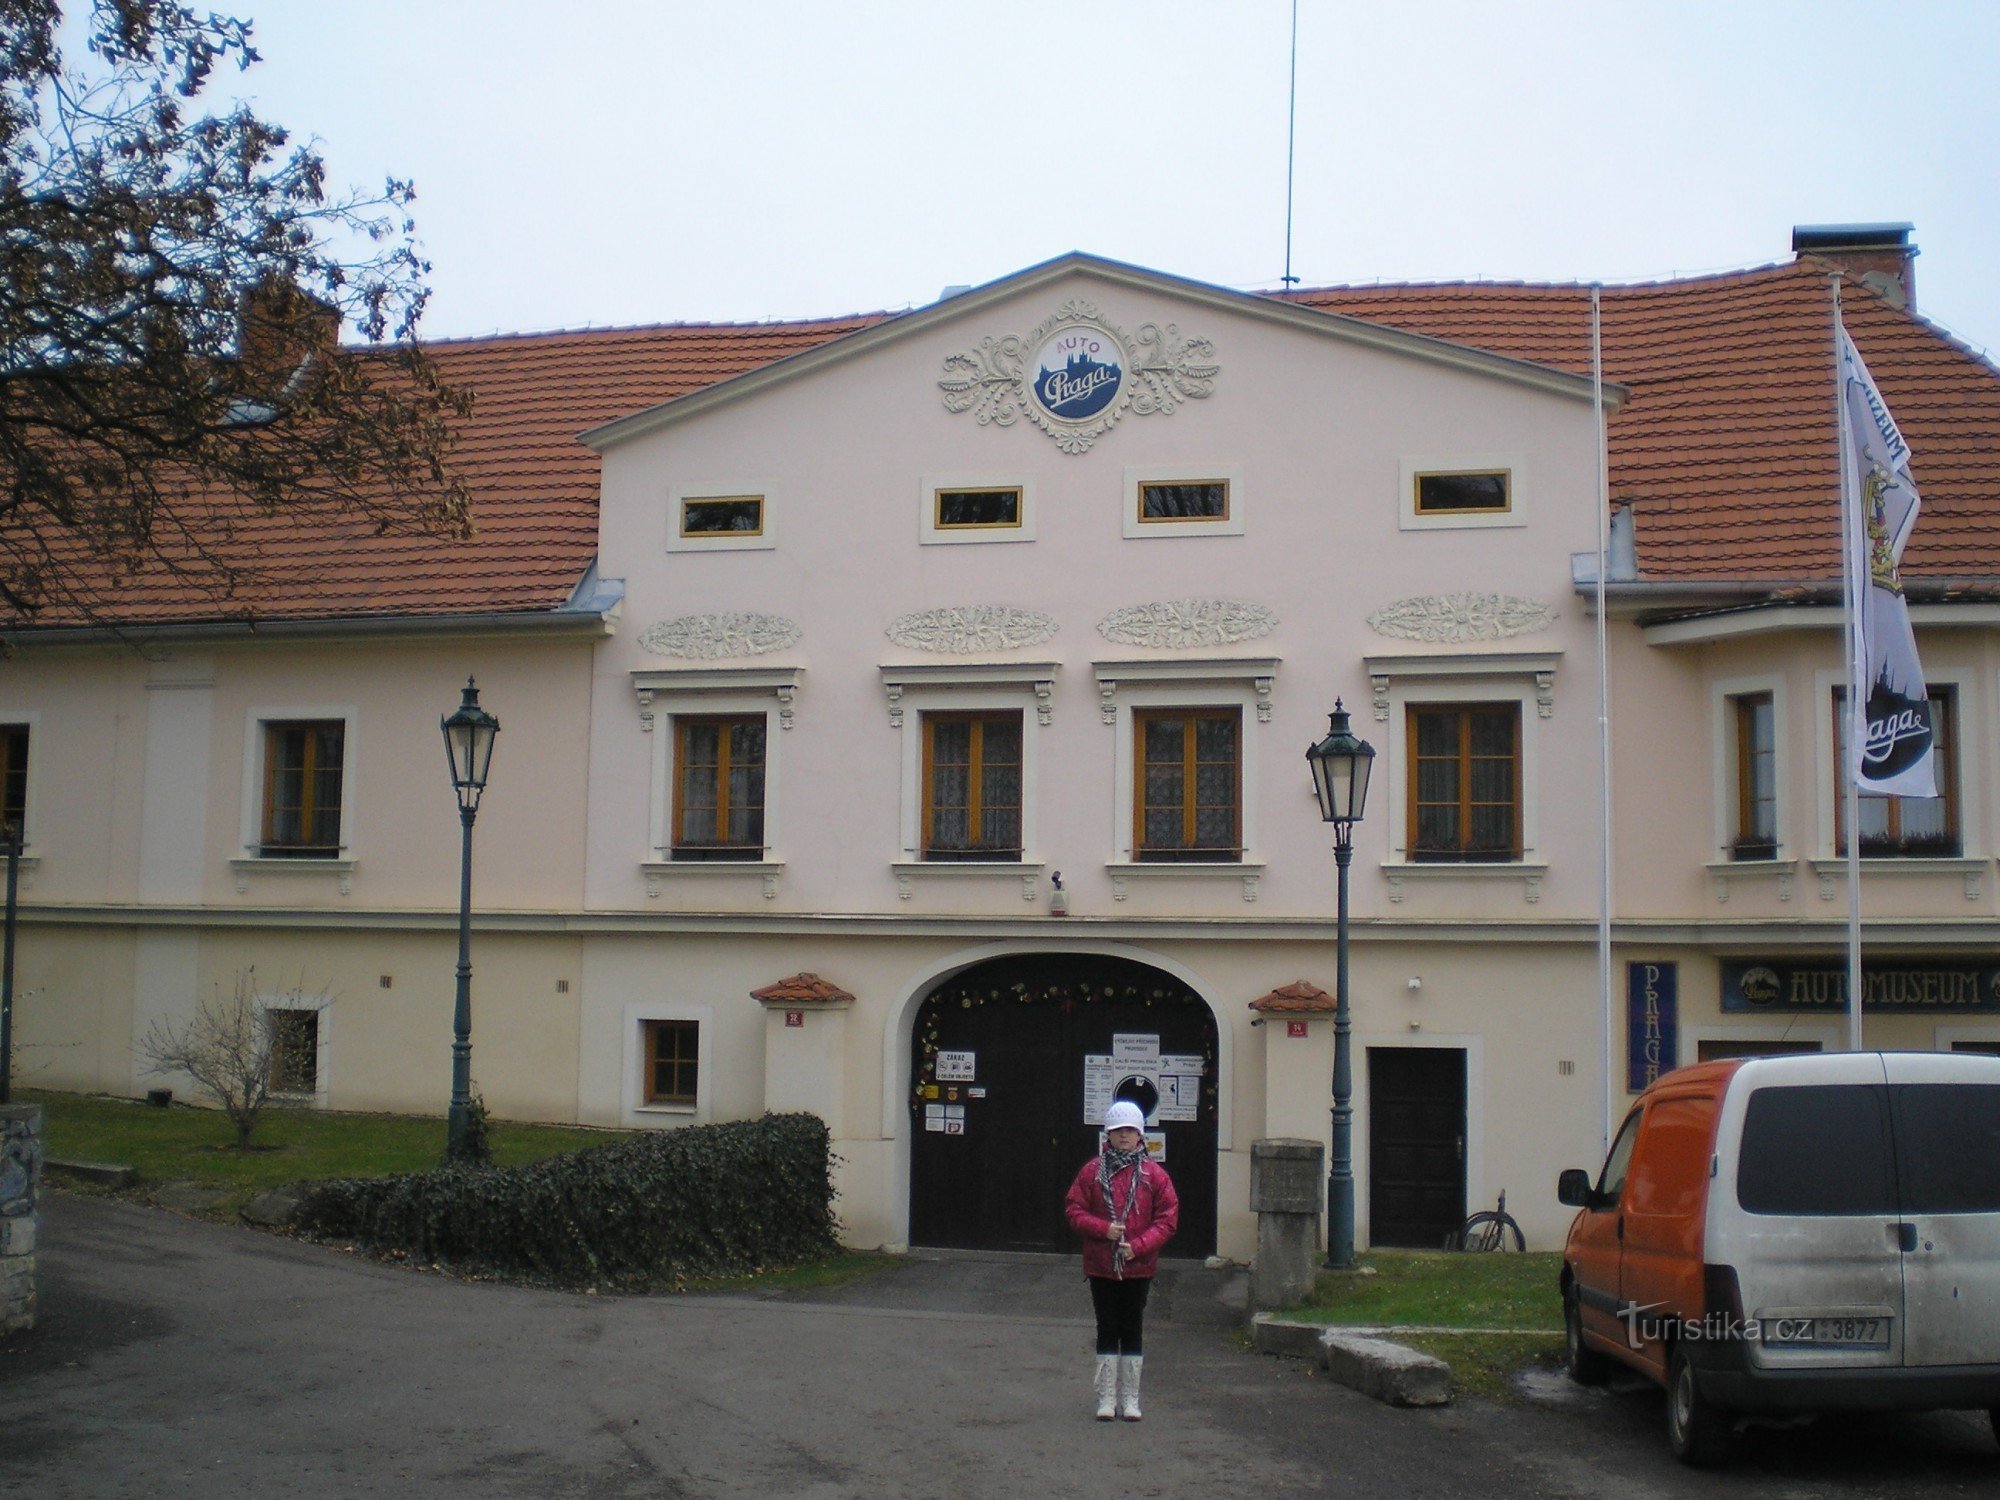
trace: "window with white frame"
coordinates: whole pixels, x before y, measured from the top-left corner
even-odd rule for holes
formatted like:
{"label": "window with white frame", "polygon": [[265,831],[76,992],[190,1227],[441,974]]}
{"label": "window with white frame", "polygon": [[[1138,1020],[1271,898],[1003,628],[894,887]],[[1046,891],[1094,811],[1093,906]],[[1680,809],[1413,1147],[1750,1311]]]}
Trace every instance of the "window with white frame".
{"label": "window with white frame", "polygon": [[321,1011],[316,1008],[289,1008],[274,1006],[264,1010],[264,1022],[269,1034],[268,1088],[273,1094],[304,1095],[318,1093],[320,1074],[320,1041]]}
{"label": "window with white frame", "polygon": [[666,1001],[629,1004],[624,1008],[623,1031],[624,1106],[627,1124],[661,1123],[661,1117],[678,1117],[674,1122],[699,1123],[712,1118],[714,1106],[712,1084],[715,1019],[712,1007]]}
{"label": "window with white frame", "polygon": [[925,545],[1033,541],[1035,534],[1035,491],[1031,478],[1024,474],[925,474],[920,482],[920,541]]}
{"label": "window with white frame", "polygon": [[1517,454],[1477,453],[1416,455],[1402,460],[1399,467],[1398,525],[1405,530],[1461,529],[1526,525],[1522,509],[1522,458]]}
{"label": "window with white frame", "polygon": [[677,484],[669,489],[666,550],[670,552],[765,550],[776,547],[775,506],[770,487],[762,484]]}
{"label": "window with white frame", "polygon": [[1519,868],[1540,871],[1538,770],[1542,746],[1541,723],[1554,714],[1557,653],[1485,652],[1463,654],[1386,654],[1367,658],[1377,722],[1386,725],[1388,744],[1377,759],[1370,805],[1384,805],[1390,819],[1391,866],[1411,875]]}
{"label": "window with white frame", "polygon": [[787,666],[770,668],[699,668],[643,670],[632,673],[641,729],[650,739],[652,783],[650,831],[642,861],[650,885],[669,875],[754,871],[775,880],[779,811],[770,790],[776,786],[780,745],[791,721],[802,668]]}
{"label": "window with white frame", "polygon": [[880,670],[891,725],[902,733],[901,802],[896,868],[900,881],[924,874],[975,873],[1006,867],[1018,873],[1039,868],[1034,856],[1038,730],[1052,722],[1056,664],[1045,662],[974,662],[946,664],[883,665]]}
{"label": "window with white frame", "polygon": [[1775,694],[1771,690],[1733,694],[1728,697],[1728,729],[1733,743],[1731,760],[1734,780],[1731,831],[1728,846],[1731,860],[1775,859],[1778,851],[1778,767]]}
{"label": "window with white frame", "polygon": [[1127,660],[1094,662],[1103,719],[1115,728],[1113,873],[1139,875],[1149,871],[1237,873],[1262,867],[1256,854],[1258,821],[1256,755],[1257,727],[1269,720],[1278,658],[1237,658],[1194,661]]}
{"label": "window with white frame", "polygon": [[248,720],[243,815],[243,842],[247,856],[261,861],[298,862],[344,867],[352,862],[355,815],[354,774],[356,712],[351,708],[304,707],[254,710]]}
{"label": "window with white frame", "polygon": [[1124,472],[1123,535],[1129,538],[1216,536],[1232,536],[1244,534],[1243,488],[1239,474],[1232,465],[1154,465],[1127,467]]}
{"label": "window with white frame", "polygon": [[0,842],[4,842],[10,829],[25,843],[27,836],[30,749],[33,727],[26,721],[0,722]]}

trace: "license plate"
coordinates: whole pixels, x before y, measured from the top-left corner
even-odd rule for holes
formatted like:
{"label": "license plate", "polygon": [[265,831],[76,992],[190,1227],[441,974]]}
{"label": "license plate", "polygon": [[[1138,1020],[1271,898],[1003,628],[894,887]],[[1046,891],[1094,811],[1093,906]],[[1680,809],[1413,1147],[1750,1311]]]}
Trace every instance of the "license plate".
{"label": "license plate", "polygon": [[1806,1345],[1830,1345],[1887,1347],[1890,1321],[1885,1318],[1778,1318],[1763,1320],[1763,1338],[1766,1343],[1791,1346]]}

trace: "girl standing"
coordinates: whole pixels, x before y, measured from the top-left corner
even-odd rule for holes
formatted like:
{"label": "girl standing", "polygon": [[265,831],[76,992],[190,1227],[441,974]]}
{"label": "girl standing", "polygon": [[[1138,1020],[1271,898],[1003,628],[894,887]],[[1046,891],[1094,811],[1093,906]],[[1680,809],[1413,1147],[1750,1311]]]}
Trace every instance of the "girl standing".
{"label": "girl standing", "polygon": [[1101,1153],[1084,1164],[1067,1194],[1065,1207],[1068,1224],[1082,1237],[1084,1269],[1090,1287],[1097,1326],[1095,1380],[1097,1420],[1141,1421],[1140,1398],[1144,1310],[1161,1248],[1178,1228],[1179,1205],[1175,1189],[1165,1169],[1149,1159],[1143,1131],[1144,1114],[1136,1103],[1118,1100],[1104,1114],[1105,1141]]}

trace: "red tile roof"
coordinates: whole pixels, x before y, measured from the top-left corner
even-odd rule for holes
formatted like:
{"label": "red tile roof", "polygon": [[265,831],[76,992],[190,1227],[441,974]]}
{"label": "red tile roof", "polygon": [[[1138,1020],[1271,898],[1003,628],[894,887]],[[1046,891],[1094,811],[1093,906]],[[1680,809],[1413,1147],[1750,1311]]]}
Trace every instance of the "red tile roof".
{"label": "red tile roof", "polygon": [[811,972],[803,972],[750,992],[750,997],[766,1005],[777,1006],[809,1004],[824,1005],[850,1005],[856,1000],[852,994]]}
{"label": "red tile roof", "polygon": [[1336,1008],[1336,1002],[1332,996],[1305,981],[1301,980],[1274,990],[1256,1000],[1249,1002],[1249,1008],[1264,1014],[1305,1014],[1332,1013]]}
{"label": "red tile roof", "polygon": [[[1823,263],[1807,259],[1755,270],[1653,284],[1606,287],[1602,298],[1605,378],[1631,391],[1608,430],[1613,502],[1632,502],[1642,578],[1793,580],[1837,577],[1839,531],[1829,275]],[[1904,571],[1916,579],[2000,575],[2000,372],[1943,331],[1848,280],[1843,283],[1843,318],[1909,443],[1924,510],[1904,556]],[[1590,371],[1588,286],[1463,283],[1330,288],[1293,292],[1288,300],[1585,374]]]}
{"label": "red tile roof", "polygon": [[[445,380],[472,390],[476,404],[457,453],[473,494],[474,536],[466,542],[374,534],[362,527],[263,518],[238,527],[231,552],[259,558],[258,573],[223,602],[198,594],[160,566],[121,581],[107,615],[128,622],[178,623],[247,617],[274,620],[550,611],[564,603],[595,557],[598,457],[576,440],[579,433],[884,321],[880,313],[806,322],[743,325],[677,325],[503,336],[431,345]],[[1605,377],[1631,391],[1609,428],[1613,501],[1633,503],[1642,578],[1796,581],[1837,575],[1829,275],[1812,259],[1723,275],[1604,289]],[[1904,560],[1912,580],[2000,575],[2000,372],[1943,331],[1847,281],[1845,319],[1909,442],[1925,509]],[[1587,286],[1459,283],[1318,288],[1289,293],[1289,301],[1588,375],[1590,365]],[[74,624],[50,611],[37,625]]]}

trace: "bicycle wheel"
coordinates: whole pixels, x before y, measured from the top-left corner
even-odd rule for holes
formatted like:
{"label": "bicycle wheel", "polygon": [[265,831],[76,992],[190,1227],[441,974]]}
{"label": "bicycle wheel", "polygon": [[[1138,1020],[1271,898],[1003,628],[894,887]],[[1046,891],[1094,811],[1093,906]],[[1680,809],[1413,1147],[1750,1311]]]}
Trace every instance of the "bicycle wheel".
{"label": "bicycle wheel", "polygon": [[1459,1247],[1469,1253],[1503,1252],[1525,1252],[1525,1238],[1517,1223],[1508,1215],[1491,1211],[1481,1211],[1468,1217],[1459,1234]]}

